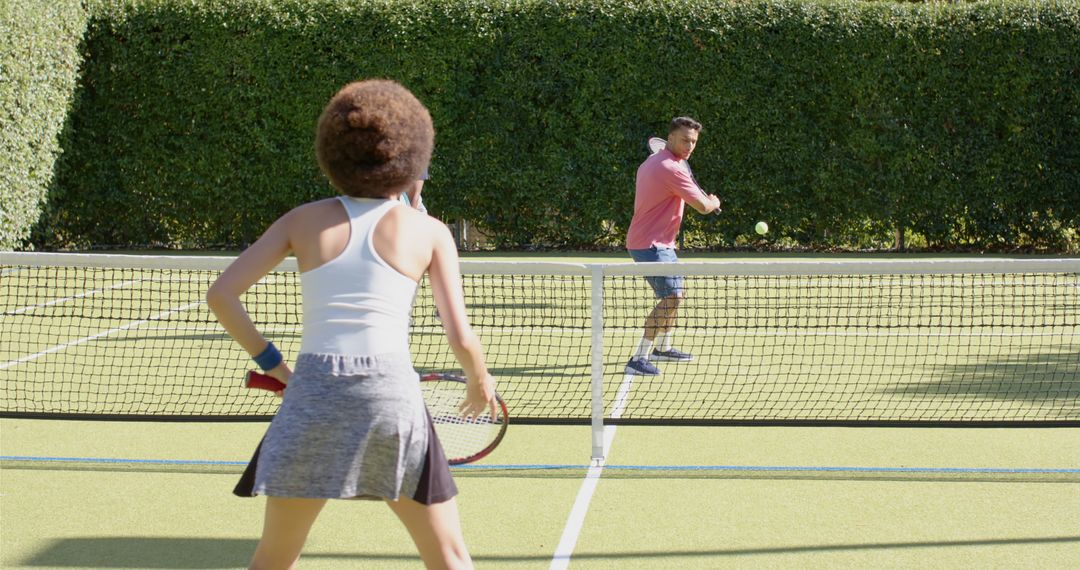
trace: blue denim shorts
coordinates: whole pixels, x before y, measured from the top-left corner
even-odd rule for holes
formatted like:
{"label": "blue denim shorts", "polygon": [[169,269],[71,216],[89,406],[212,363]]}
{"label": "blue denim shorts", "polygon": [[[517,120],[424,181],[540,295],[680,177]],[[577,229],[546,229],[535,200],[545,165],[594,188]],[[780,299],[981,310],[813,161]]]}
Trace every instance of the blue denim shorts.
{"label": "blue denim shorts", "polygon": [[[681,295],[684,290],[684,278],[680,276],[649,276],[644,277],[654,291],[657,298],[663,298]],[[655,246],[646,249],[632,249],[628,250],[635,262],[677,262],[678,258],[673,248],[659,248]]]}

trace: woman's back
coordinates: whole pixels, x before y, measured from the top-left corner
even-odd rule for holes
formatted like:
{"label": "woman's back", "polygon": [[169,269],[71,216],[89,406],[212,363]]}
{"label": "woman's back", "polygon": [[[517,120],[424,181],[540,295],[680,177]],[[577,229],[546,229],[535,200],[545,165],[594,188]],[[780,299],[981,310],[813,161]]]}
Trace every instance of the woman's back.
{"label": "woman's back", "polygon": [[[319,264],[306,260],[303,267],[312,267],[301,273],[303,304],[303,328],[302,353],[331,354],[372,354],[409,353],[408,336],[408,322],[417,285],[416,279],[400,272],[379,254],[374,242],[388,240],[375,238],[376,229],[385,215],[401,204],[397,201],[384,199],[340,197],[337,205],[346,211],[349,222],[325,231],[335,247],[328,248],[328,254],[339,248],[339,254],[326,260],[322,251],[317,251]],[[398,264],[407,266],[419,255],[430,260],[430,249],[425,256],[422,252],[392,252]],[[309,240],[313,235],[296,236],[298,241]],[[343,233],[345,238],[343,247],[336,247]]]}
{"label": "woman's back", "polygon": [[[453,293],[460,285],[456,245],[447,227],[439,221],[411,208],[391,207],[377,222],[371,235],[371,244],[376,254],[390,267],[417,284],[426,272],[430,274],[433,294],[440,311],[449,342],[452,346],[469,335],[464,303],[460,295]],[[289,212],[270,228],[267,233],[281,233],[290,251],[295,255],[300,273],[305,274],[323,266],[341,256],[350,242],[351,229],[349,215],[339,198],[331,198],[301,205]]]}
{"label": "woman's back", "polygon": [[[286,229],[291,249],[297,259],[299,270],[303,273],[313,270],[340,256],[350,241],[350,230],[349,215],[338,197],[301,205],[282,218],[288,225]],[[410,208],[394,208],[387,212],[376,225],[372,244],[379,256],[400,273],[418,282],[432,260],[433,238],[433,219]]]}

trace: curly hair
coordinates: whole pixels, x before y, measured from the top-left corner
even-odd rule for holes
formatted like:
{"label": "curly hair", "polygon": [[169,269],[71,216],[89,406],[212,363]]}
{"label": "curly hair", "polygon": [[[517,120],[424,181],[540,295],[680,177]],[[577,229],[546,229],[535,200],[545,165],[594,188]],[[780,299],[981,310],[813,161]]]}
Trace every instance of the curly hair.
{"label": "curly hair", "polygon": [[324,109],[318,121],[315,149],[319,167],[341,193],[355,197],[380,198],[389,197],[409,183],[420,178],[430,162],[434,139],[434,128],[428,110],[408,89],[391,80],[367,80],[347,84],[335,94]]}

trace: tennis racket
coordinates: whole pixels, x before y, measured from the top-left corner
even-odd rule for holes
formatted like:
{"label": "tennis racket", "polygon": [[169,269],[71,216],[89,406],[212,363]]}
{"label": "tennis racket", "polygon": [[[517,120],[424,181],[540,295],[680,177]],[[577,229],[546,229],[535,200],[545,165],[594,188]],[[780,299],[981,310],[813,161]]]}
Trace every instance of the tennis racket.
{"label": "tennis racket", "polygon": [[[499,444],[505,435],[509,421],[507,408],[500,396],[496,395],[497,403],[495,419],[489,412],[468,420],[462,416],[458,407],[466,397],[466,380],[459,375],[434,373],[421,376],[421,390],[436,432],[449,463],[455,465],[474,462],[490,454]],[[245,378],[244,387],[277,392],[285,390],[285,384],[270,376],[249,370]]]}
{"label": "tennis racket", "polygon": [[507,406],[496,393],[497,404],[494,417],[486,412],[472,419],[462,417],[459,406],[466,396],[466,379],[461,376],[443,373],[433,373],[421,376],[421,389],[437,434],[450,464],[455,465],[474,462],[490,454],[499,444],[505,435],[509,421]]}
{"label": "tennis racket", "polygon": [[[658,137],[651,137],[648,141],[647,145],[651,155],[655,154],[661,150],[666,149],[666,140]],[[707,194],[701,187],[693,173],[690,167],[689,162],[684,160],[685,167],[693,182],[703,194]],[[721,208],[717,208],[710,213],[714,214],[718,214],[721,212]]]}
{"label": "tennis racket", "polygon": [[658,137],[651,137],[648,141],[648,147],[651,154],[655,154],[666,147],[666,140]]}

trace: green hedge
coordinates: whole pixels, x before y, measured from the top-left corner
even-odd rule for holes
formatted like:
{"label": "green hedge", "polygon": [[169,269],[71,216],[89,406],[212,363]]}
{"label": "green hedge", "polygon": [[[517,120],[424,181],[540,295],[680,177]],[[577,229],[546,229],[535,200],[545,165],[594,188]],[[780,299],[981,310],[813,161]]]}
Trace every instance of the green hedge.
{"label": "green hedge", "polygon": [[687,216],[688,246],[731,246],[749,242],[754,221],[769,220],[773,243],[820,247],[878,247],[890,244],[899,228],[917,245],[1066,248],[1080,217],[1080,8],[1076,2],[926,3],[674,0],[127,0],[91,2],[85,46],[86,67],[50,209],[34,235],[40,246],[146,243],[191,247],[251,242],[272,219],[301,201],[332,194],[314,164],[311,135],[321,106],[342,83],[362,77],[392,77],[409,87],[433,110],[438,138],[425,200],[443,219],[471,219],[500,246],[619,246],[631,214],[635,170],[645,156],[645,139],[662,132],[672,115],[691,114],[706,125],[692,165],[703,186],[725,198],[725,213],[716,217]]}
{"label": "green hedge", "polygon": [[60,150],[59,138],[75,88],[78,67],[80,62],[78,45],[82,37],[86,18],[85,13],[78,1],[36,0],[0,1],[0,127],[0,250],[22,246],[39,216],[41,206],[53,177],[53,164]]}

